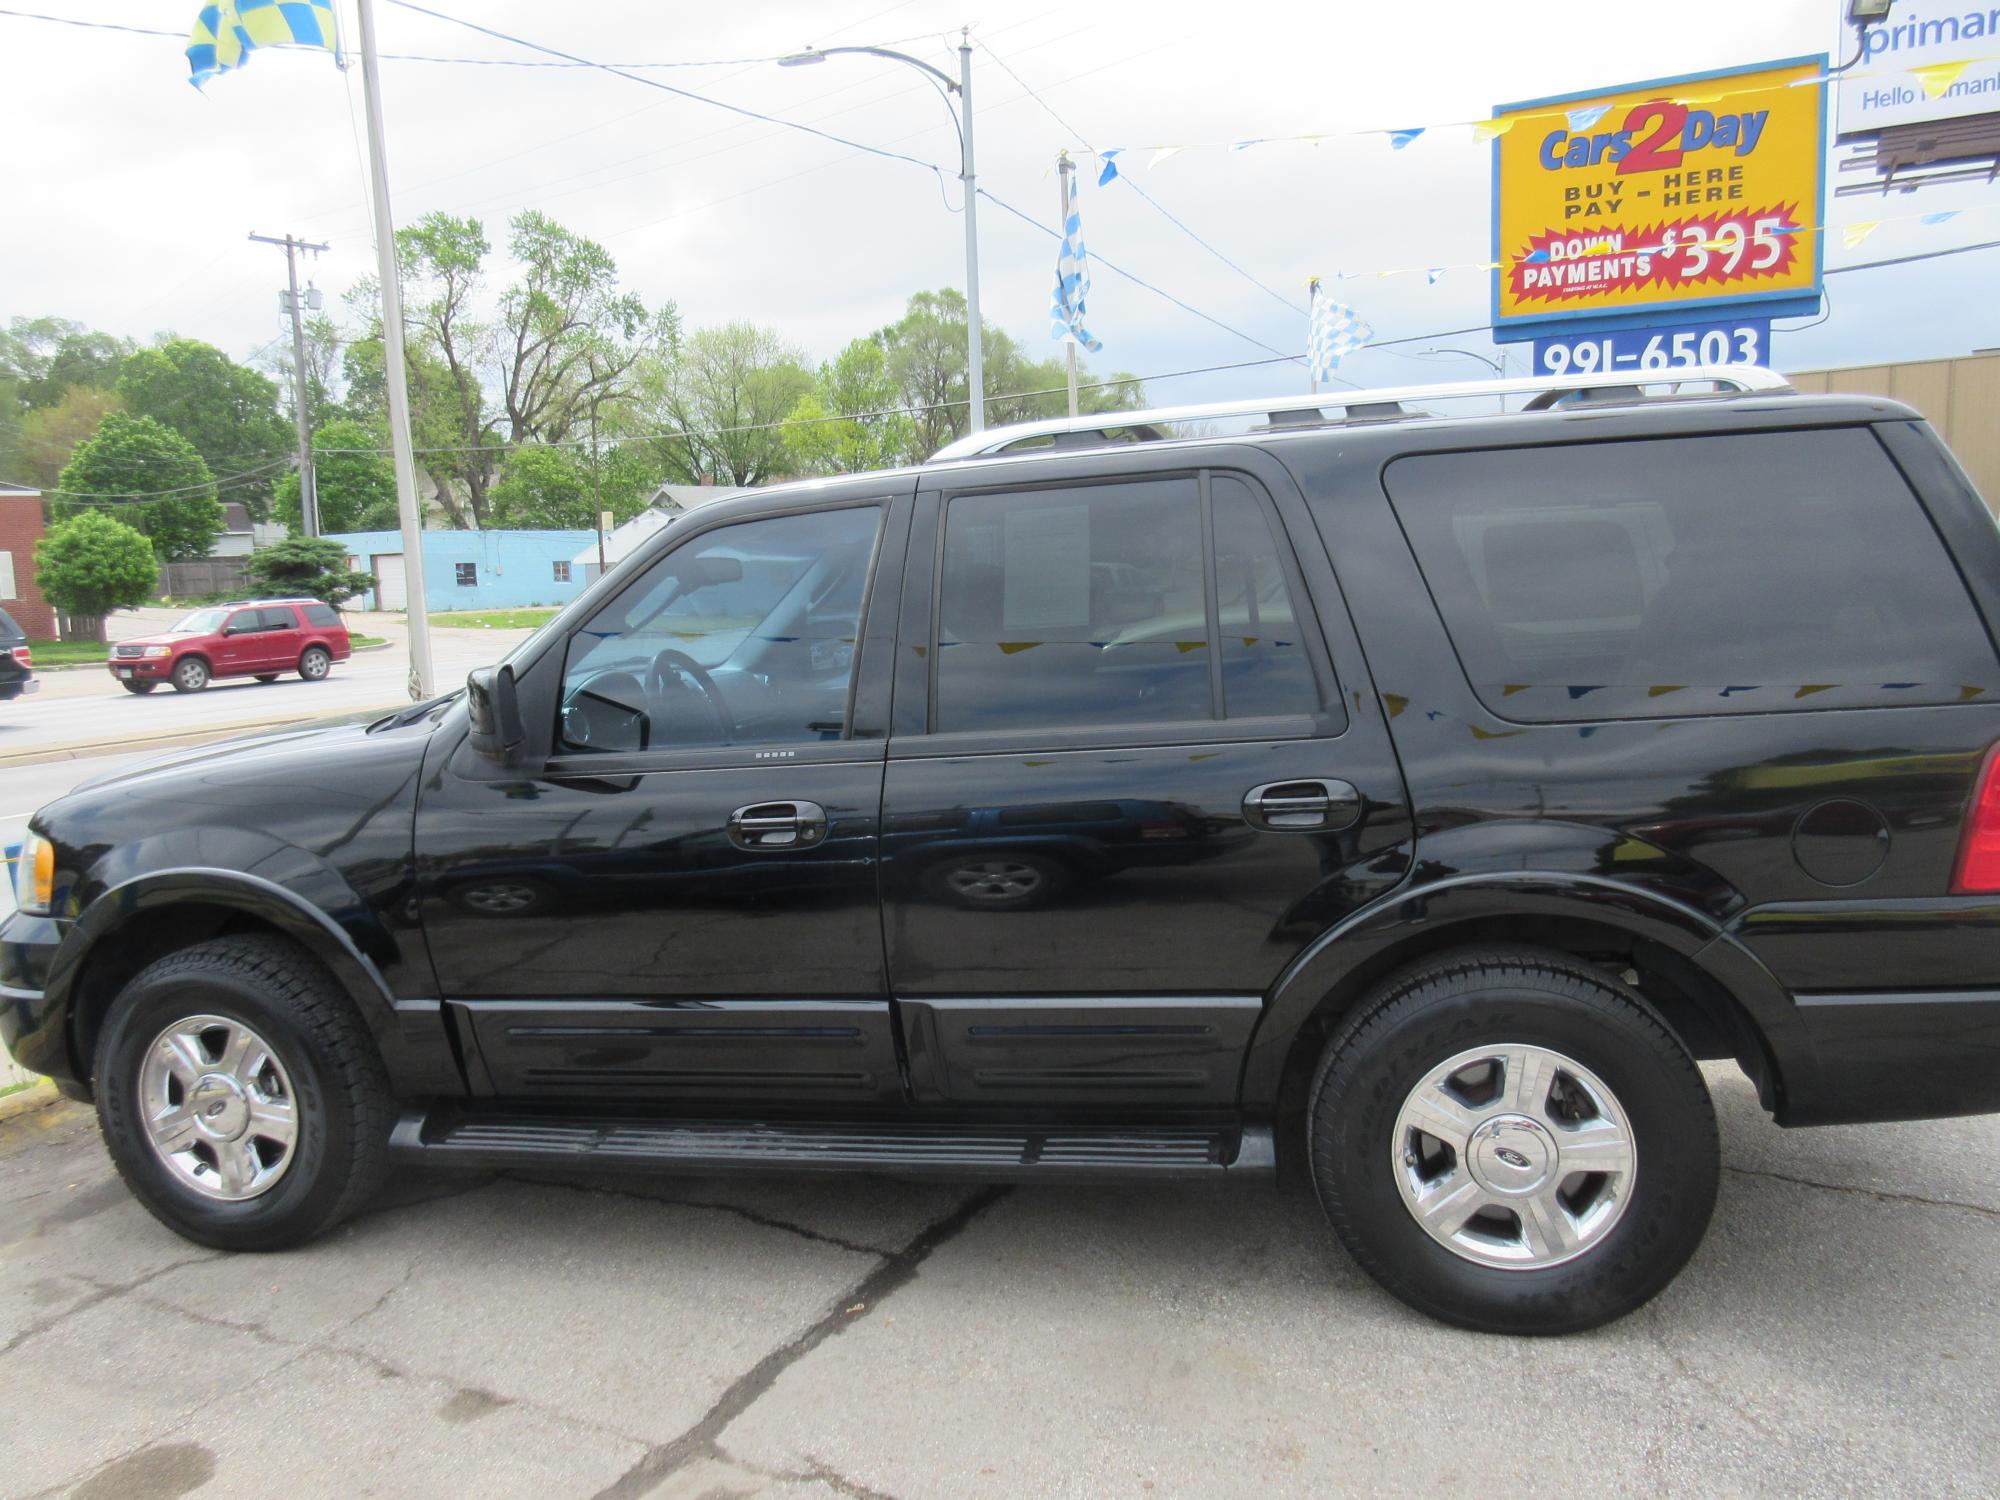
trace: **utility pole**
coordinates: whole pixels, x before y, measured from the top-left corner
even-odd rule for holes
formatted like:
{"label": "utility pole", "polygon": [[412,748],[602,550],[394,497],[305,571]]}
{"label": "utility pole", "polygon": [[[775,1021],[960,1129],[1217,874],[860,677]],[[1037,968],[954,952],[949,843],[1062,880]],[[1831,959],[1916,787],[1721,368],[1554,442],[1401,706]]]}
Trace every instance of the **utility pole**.
{"label": "utility pole", "polygon": [[[1072,206],[1074,164],[1065,149],[1060,153],[1058,163],[1060,199],[1060,213],[1059,226],[1062,234],[1067,238]],[[1064,340],[1067,384],[1068,414],[1074,420],[1079,414],[1076,342],[1073,336]]]}
{"label": "utility pole", "polygon": [[376,236],[384,346],[385,373],[400,522],[405,554],[406,599],[410,657],[409,691],[413,700],[421,701],[436,696],[428,628],[422,548],[422,521],[412,450],[399,277],[388,184],[372,0],[357,0],[368,138],[374,231]]}
{"label": "utility pole", "polygon": [[281,239],[251,232],[250,241],[284,247],[287,258],[289,291],[286,295],[286,309],[290,316],[294,357],[293,371],[302,525],[305,535],[315,538],[321,533],[311,446],[311,431],[307,400],[304,334],[296,265],[297,252],[304,250],[322,254],[330,249],[330,245],[305,242],[288,233]]}

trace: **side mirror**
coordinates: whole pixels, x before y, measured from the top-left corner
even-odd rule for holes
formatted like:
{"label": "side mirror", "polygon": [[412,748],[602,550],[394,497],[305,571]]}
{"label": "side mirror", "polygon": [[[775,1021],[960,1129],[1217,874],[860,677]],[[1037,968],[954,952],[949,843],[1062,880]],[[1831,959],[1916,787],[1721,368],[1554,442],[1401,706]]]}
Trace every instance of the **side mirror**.
{"label": "side mirror", "polygon": [[502,665],[477,668],[468,674],[467,685],[471,746],[476,752],[499,765],[506,766],[514,764],[526,737],[519,709],[512,665]]}

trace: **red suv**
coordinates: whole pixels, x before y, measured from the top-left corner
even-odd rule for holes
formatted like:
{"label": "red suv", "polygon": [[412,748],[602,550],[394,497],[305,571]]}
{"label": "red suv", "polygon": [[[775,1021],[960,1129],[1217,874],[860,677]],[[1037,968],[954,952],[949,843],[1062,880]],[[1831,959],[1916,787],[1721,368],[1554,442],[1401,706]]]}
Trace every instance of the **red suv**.
{"label": "red suv", "polygon": [[349,634],[336,608],[315,599],[283,599],[226,604],[194,610],[162,634],[120,642],[112,648],[107,667],[126,690],[141,695],[168,681],[179,692],[200,691],[215,677],[251,676],[266,683],[293,669],[309,683],[325,678],[333,662],[347,660],[351,653]]}

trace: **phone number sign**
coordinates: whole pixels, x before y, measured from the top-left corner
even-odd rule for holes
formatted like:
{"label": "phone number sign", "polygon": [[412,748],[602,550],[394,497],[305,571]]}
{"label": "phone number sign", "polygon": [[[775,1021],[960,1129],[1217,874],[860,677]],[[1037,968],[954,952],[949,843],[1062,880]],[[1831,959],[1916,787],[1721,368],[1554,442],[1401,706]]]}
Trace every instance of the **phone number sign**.
{"label": "phone number sign", "polygon": [[1665,372],[1698,366],[1769,365],[1770,320],[1763,318],[1739,318],[1720,321],[1663,326],[1627,327],[1602,332],[1561,334],[1536,338],[1533,347],[1533,371],[1542,375]]}
{"label": "phone number sign", "polygon": [[1553,326],[1613,323],[1634,316],[1766,303],[1770,312],[1810,307],[1819,296],[1826,87],[1809,81],[1825,76],[1821,57],[1500,107],[1494,114],[1494,325],[1500,337],[1528,338]]}

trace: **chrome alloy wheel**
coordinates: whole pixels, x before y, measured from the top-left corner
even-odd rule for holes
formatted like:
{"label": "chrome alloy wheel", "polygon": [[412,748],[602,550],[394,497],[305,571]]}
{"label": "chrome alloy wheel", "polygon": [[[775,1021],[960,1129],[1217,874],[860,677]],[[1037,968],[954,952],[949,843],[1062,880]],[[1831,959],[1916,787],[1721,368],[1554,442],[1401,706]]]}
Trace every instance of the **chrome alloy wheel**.
{"label": "chrome alloy wheel", "polygon": [[1412,1090],[1397,1116],[1391,1144],[1393,1172],[1407,1209],[1431,1237],[1467,1261],[1505,1269],[1539,1270],[1569,1261],[1591,1249],[1617,1224],[1630,1200],[1636,1173],[1636,1147],[1629,1122],[1614,1095],[1596,1075],[1563,1054],[1528,1044],[1496,1044],[1464,1051],[1435,1066]]}
{"label": "chrome alloy wheel", "polygon": [[287,1073],[275,1050],[244,1023],[216,1015],[195,1015],[173,1023],[158,1034],[143,1057],[138,1080],[139,1114],[153,1152],[178,1181],[209,1198],[240,1202],[260,1196],[276,1184],[292,1162],[298,1135],[297,1106]]}
{"label": "chrome alloy wheel", "polygon": [[951,869],[946,881],[954,893],[972,902],[987,902],[1022,899],[1038,891],[1046,881],[1043,871],[1034,865],[1007,859],[991,859],[964,864]]}

